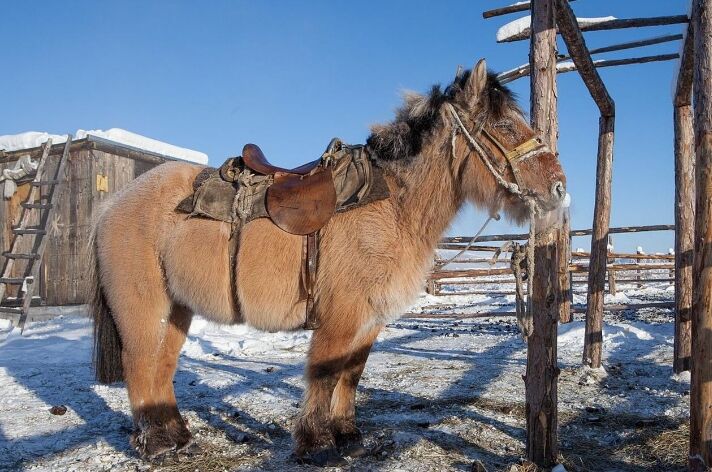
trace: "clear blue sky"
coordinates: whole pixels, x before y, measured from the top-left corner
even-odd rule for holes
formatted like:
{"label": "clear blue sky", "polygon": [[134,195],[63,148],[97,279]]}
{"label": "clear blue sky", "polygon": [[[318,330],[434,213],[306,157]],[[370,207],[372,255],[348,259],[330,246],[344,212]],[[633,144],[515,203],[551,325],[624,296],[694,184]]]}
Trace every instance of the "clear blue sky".
{"label": "clear blue sky", "polygon": [[[226,1],[8,2],[3,7],[0,41],[2,52],[0,135],[35,130],[59,133],[117,127],[207,153],[213,166],[240,152],[244,142],[258,142],[272,160],[289,167],[319,155],[331,137],[338,136],[353,143],[364,142],[370,124],[390,119],[404,89],[424,91],[433,83],[450,81],[459,63],[469,67],[483,56],[497,72],[527,62],[528,42],[495,44],[496,29],[519,15],[482,20],[481,10],[511,3],[507,0],[433,2],[423,0],[373,1]],[[612,225],[629,225],[673,223],[673,177],[671,83],[676,61],[604,69],[600,71],[617,106]],[[573,199],[572,218],[574,228],[591,227],[593,203],[598,112],[579,77],[574,72],[559,77],[560,121],[560,151]],[[652,16],[683,13],[688,2],[681,0],[581,0],[572,5],[579,16]],[[680,26],[586,33],[589,47],[683,31]],[[672,232],[616,238],[616,249],[629,250],[640,244],[648,251],[664,251],[673,244]],[[449,232],[471,235],[484,219],[467,208]],[[604,56],[610,58],[678,51],[676,42]],[[528,109],[528,80],[512,84]],[[498,224],[487,232],[509,231],[507,224]],[[574,246],[588,247],[588,241],[576,240]]]}

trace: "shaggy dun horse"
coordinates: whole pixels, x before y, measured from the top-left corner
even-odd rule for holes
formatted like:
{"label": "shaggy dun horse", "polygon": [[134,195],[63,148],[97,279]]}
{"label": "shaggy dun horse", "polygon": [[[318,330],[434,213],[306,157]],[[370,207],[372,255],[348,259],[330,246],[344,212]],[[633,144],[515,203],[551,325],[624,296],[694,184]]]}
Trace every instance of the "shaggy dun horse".
{"label": "shaggy dun horse", "polygon": [[[320,232],[320,259],[315,288],[315,309],[321,326],[313,332],[305,373],[307,387],[293,430],[296,454],[301,457],[358,440],[360,434],[355,421],[355,392],[371,348],[380,330],[404,311],[422,289],[438,240],[466,200],[491,213],[504,211],[510,219],[521,224],[529,219],[529,206],[506,186],[516,182],[528,199],[537,203],[540,216],[551,215],[562,203],[565,179],[557,157],[543,145],[519,159],[516,169],[505,153],[536,137],[509,90],[488,73],[483,59],[473,70],[462,73],[444,91],[435,85],[427,95],[408,93],[393,122],[374,126],[366,144],[377,165],[382,168],[391,196],[334,216]],[[175,210],[180,201],[192,194],[192,182],[202,168],[184,163],[166,163],[140,176],[109,201],[95,224],[92,248],[94,263],[92,310],[95,327],[95,365],[99,382],[126,381],[135,429],[129,440],[144,459],[187,446],[192,436],[178,410],[172,382],[178,357],[195,312],[217,323],[243,323],[267,331],[298,329],[304,321],[305,303],[299,277],[302,265],[302,237],[283,232],[267,218],[254,220],[242,229],[236,268],[236,293],[231,293],[231,269],[228,265],[230,224],[202,218],[192,218]]]}

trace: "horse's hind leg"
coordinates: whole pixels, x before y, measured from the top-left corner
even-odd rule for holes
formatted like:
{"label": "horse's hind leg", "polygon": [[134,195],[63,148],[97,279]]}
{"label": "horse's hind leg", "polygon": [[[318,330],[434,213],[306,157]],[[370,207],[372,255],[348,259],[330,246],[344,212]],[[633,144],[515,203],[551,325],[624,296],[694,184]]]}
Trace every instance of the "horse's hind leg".
{"label": "horse's hind leg", "polygon": [[355,416],[355,402],[356,390],[372,347],[374,342],[382,328],[380,325],[373,328],[361,338],[360,342],[356,344],[341,372],[331,400],[331,428],[337,445],[343,445],[352,441],[358,441],[362,435],[356,425]]}
{"label": "horse's hind leg", "polygon": [[191,435],[184,420],[179,412],[174,392],[173,381],[180,352],[188,332],[192,318],[192,312],[187,308],[181,305],[174,305],[167,323],[165,334],[158,356],[154,382],[154,400],[156,408],[153,418],[157,420],[165,431],[167,442],[166,446],[170,448],[175,447],[179,449],[190,443]]}
{"label": "horse's hind leg", "polygon": [[114,317],[118,326],[123,346],[122,353],[125,380],[132,409],[135,429],[131,436],[131,443],[142,457],[153,458],[169,450],[185,446],[190,439],[190,434],[177,409],[172,383],[172,379],[180,349],[183,343],[190,321],[190,313],[181,308],[174,307],[163,288],[149,284],[141,292],[115,299],[112,304]]}

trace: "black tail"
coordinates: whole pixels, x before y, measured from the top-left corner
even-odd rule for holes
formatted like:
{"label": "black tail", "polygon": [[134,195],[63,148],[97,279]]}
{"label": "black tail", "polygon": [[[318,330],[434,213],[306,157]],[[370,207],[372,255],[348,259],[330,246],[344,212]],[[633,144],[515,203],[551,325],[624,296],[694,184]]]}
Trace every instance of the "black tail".
{"label": "black tail", "polygon": [[89,308],[94,322],[94,338],[93,361],[96,378],[100,383],[109,384],[123,380],[123,372],[121,356],[122,345],[118,330],[105,296],[101,281],[101,274],[98,257],[96,236],[94,230],[90,242],[90,254],[92,260],[89,265],[93,272],[90,278]]}

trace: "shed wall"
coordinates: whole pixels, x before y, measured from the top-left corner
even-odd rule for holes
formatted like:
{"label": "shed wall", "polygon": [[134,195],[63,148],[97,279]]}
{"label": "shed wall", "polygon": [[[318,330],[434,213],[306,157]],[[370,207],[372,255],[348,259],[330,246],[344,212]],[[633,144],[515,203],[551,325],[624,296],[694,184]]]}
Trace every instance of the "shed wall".
{"label": "shed wall", "polygon": [[[102,203],[139,175],[159,164],[114,154],[87,146],[71,149],[66,167],[67,179],[57,187],[58,201],[47,229],[48,242],[40,268],[39,294],[47,305],[64,305],[85,303],[89,280],[88,259],[89,250],[88,246],[92,222]],[[4,252],[8,250],[12,239],[11,227],[16,224],[20,213],[19,203],[30,184],[21,186],[16,196],[0,205],[0,242]],[[55,174],[61,153],[53,149],[46,164],[46,178]],[[97,174],[105,175],[108,179],[108,192],[97,190]],[[14,166],[15,159],[0,163],[0,170]]]}

